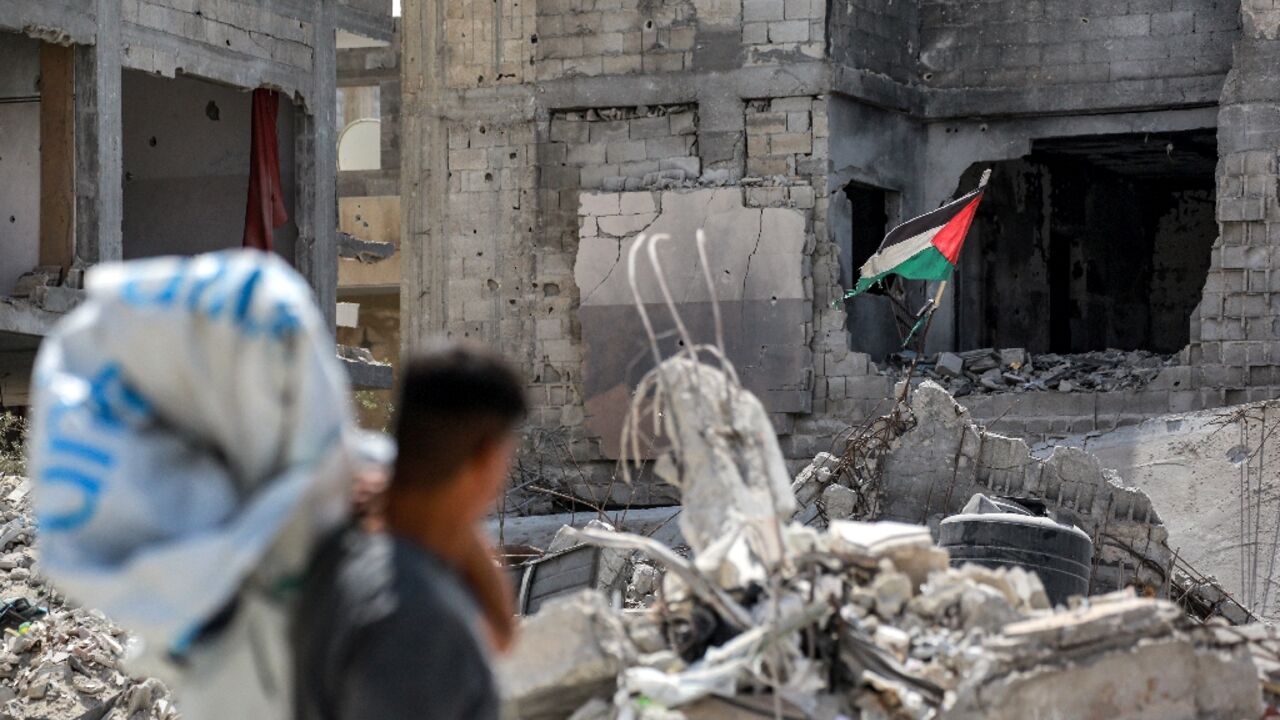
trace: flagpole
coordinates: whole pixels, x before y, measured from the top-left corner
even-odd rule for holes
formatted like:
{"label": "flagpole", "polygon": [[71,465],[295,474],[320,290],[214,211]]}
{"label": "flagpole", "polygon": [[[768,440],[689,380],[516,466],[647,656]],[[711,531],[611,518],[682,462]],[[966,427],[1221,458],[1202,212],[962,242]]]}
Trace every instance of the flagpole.
{"label": "flagpole", "polygon": [[918,362],[924,351],[924,344],[931,325],[934,313],[939,306],[948,283],[946,279],[939,283],[938,288],[928,310],[928,314],[925,319],[925,323],[920,333],[916,351],[908,370],[902,391],[898,399],[900,403],[905,403],[909,393],[912,381]]}

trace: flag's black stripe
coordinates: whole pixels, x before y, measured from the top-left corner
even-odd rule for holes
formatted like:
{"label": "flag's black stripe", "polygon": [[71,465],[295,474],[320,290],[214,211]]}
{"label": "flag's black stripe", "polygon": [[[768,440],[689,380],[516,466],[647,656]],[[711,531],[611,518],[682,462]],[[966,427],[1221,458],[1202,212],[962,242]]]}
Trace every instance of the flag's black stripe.
{"label": "flag's black stripe", "polygon": [[878,250],[883,250],[902,241],[916,236],[930,229],[944,225],[962,211],[983,189],[979,188],[941,207],[910,220],[892,229],[885,237]]}

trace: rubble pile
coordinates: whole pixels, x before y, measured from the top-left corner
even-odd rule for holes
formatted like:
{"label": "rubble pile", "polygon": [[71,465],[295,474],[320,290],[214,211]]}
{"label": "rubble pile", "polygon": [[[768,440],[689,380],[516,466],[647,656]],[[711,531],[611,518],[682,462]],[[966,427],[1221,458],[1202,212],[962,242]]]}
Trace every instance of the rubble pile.
{"label": "rubble pile", "polygon": [[[1195,626],[1177,606],[1123,590],[1052,609],[1039,577],[1020,568],[953,567],[926,525],[841,519],[830,507],[840,501],[832,487],[871,492],[847,485],[845,459],[821,455],[787,491],[774,471],[777,449],[757,402],[724,371],[679,356],[658,366],[635,400],[657,408],[671,447],[659,462],[659,474],[680,489],[684,502],[678,521],[692,551],[688,559],[652,538],[597,527],[563,531],[559,538],[637,554],[647,559],[633,568],[627,609],[595,589],[551,599],[524,622],[524,638],[500,669],[500,683],[513,715],[523,718],[570,718],[574,720],[712,718],[750,715],[821,718],[1138,717],[1259,717],[1262,694],[1250,643]],[[1069,452],[1047,462],[1031,458],[1026,449],[992,444],[995,453],[1022,454],[1026,461],[1005,463],[1003,481],[1029,482],[1088,521],[1094,503],[1124,501],[1148,539],[1159,519],[1139,507],[1146,499],[1108,482],[1101,470]],[[954,458],[972,423],[935,384],[912,409],[915,419],[888,441],[877,464],[888,478],[911,442],[947,447]],[[1064,476],[1082,470],[1091,477],[1082,496]],[[821,503],[828,507],[816,515],[807,506]]]}
{"label": "rubble pile", "polygon": [[[1258,717],[1260,685],[1246,640],[1187,625],[1180,610],[1165,601],[1138,598],[1129,590],[1092,598],[1074,609],[1050,610],[1039,578],[1021,569],[948,568],[946,552],[934,547],[926,528],[890,522],[833,521],[825,532],[790,523],[784,537],[795,561],[761,585],[696,588],[669,572],[658,603],[642,611],[614,609],[600,592],[588,591],[553,600],[525,622],[522,641],[500,672],[504,691],[519,717],[600,720],[616,718],[712,718],[757,695],[778,699],[789,717],[837,718],[1034,717],[1040,709],[1063,708],[1061,716]],[[610,542],[595,530],[582,533],[589,542]]]}
{"label": "rubble pile", "polygon": [[46,718],[50,720],[92,719],[97,720],[169,720],[178,716],[167,690],[155,679],[137,680],[129,677],[120,669],[129,642],[123,631],[109,622],[101,613],[70,605],[39,576],[32,548],[34,537],[29,495],[30,485],[24,478],[0,476],[0,605],[24,598],[34,610],[18,618],[0,620],[0,718]]}
{"label": "rubble pile", "polygon": [[[998,349],[985,348],[955,353],[945,352],[921,359],[916,363],[915,377],[932,379],[943,385],[955,398],[975,393],[1048,391],[1077,392],[1109,391],[1141,388],[1154,379],[1163,368],[1177,363],[1175,357],[1155,354],[1142,350],[1128,352],[1114,349],[1076,354],[1029,354],[1022,348]],[[916,356],[911,350],[890,356],[884,367],[894,377],[905,377]]]}

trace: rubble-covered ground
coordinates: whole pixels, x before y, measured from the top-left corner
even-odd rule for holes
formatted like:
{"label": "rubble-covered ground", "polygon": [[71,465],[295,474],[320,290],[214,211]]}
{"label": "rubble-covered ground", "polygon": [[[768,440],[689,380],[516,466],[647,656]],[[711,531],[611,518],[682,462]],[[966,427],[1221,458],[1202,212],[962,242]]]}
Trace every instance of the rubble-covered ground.
{"label": "rubble-covered ground", "polygon": [[[954,397],[995,392],[1026,392],[1037,391],[1080,392],[1109,391],[1141,388],[1155,378],[1163,368],[1175,363],[1174,357],[1155,354],[1141,350],[1127,352],[1113,349],[1076,354],[1030,354],[1020,348],[998,350],[987,348],[954,353],[946,352],[920,358],[916,365],[915,377],[932,379],[943,385]],[[907,351],[890,357],[883,370],[900,379],[906,375],[915,357],[913,352]]]}
{"label": "rubble-covered ground", "polygon": [[[1241,627],[1217,608],[1200,614],[1156,596],[1172,595],[1164,530],[1151,502],[1078,449],[1065,449],[1046,460],[1034,459],[1023,442],[985,435],[938,385],[924,383],[913,400],[851,438],[844,459],[823,453],[793,481],[778,476],[768,422],[754,416],[755,398],[718,372],[677,357],[658,367],[650,387],[672,446],[658,461],[661,476],[683,494],[678,523],[690,552],[680,555],[654,539],[596,526],[557,533],[556,549],[584,542],[602,547],[596,588],[551,598],[524,622],[522,640],[500,673],[506,699],[517,717],[583,720],[701,720],[750,716],[824,718],[1258,718],[1275,707],[1279,662],[1274,632],[1258,624]],[[1037,498],[1100,540],[1095,565],[1114,561],[1120,590],[1052,608],[1039,577],[1018,567],[954,566],[930,534],[931,508],[950,508],[976,489]],[[859,520],[888,514],[922,524]]]}
{"label": "rubble-covered ground", "polygon": [[36,718],[51,720],[168,720],[178,716],[165,688],[154,679],[138,680],[127,677],[119,668],[129,642],[126,634],[98,612],[72,605],[45,584],[39,574],[32,547],[34,536],[29,501],[30,482],[12,475],[0,477],[0,604],[22,598],[49,611],[22,630],[10,627],[4,631],[0,644],[0,720]]}

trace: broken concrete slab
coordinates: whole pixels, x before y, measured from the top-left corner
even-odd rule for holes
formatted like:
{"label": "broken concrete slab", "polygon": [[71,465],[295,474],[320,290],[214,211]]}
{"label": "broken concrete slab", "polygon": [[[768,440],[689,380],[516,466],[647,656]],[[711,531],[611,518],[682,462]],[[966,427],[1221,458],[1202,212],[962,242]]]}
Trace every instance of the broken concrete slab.
{"label": "broken concrete slab", "polygon": [[[1190,413],[1164,416],[1109,432],[1066,438],[1057,444],[1081,448],[1160,503],[1160,513],[1169,534],[1169,545],[1177,550],[1179,558],[1198,571],[1212,574],[1235,599],[1264,619],[1280,620],[1280,591],[1275,586],[1280,555],[1280,466],[1271,460],[1272,429],[1280,419],[1280,402],[1265,402]],[[1037,453],[1047,453],[1048,447],[1039,447]]]}
{"label": "broken concrete slab", "polygon": [[[743,531],[744,526],[760,523],[760,528],[788,520],[798,507],[791,491],[791,481],[769,418],[760,401],[750,392],[738,386],[724,370],[681,356],[666,360],[653,371],[648,389],[643,382],[637,393],[644,398],[651,388],[663,409],[660,422],[671,447],[655,465],[655,473],[680,491],[684,510],[677,519],[687,543],[704,559],[712,546]],[[754,556],[768,567],[778,560],[779,548],[770,547],[770,539],[744,534]]]}
{"label": "broken concrete slab", "polygon": [[60,286],[48,286],[43,285],[32,288],[30,298],[32,303],[48,311],[58,313],[68,313],[84,301],[86,294],[84,290]]}
{"label": "broken concrete slab", "polygon": [[1039,499],[1063,520],[1077,526],[1090,536],[1095,548],[1095,565],[1092,589],[1094,593],[1136,584],[1156,591],[1164,586],[1164,572],[1173,559],[1165,528],[1148,495],[1135,487],[1125,487],[1117,472],[1105,469],[1098,458],[1076,447],[1058,447],[1044,459],[1033,457],[1025,441],[991,433],[971,420],[967,412],[943,388],[928,380],[915,391],[910,404],[916,425],[894,441],[894,446],[883,462],[882,519],[928,524],[935,529],[943,517],[959,512],[972,496],[978,493]]}
{"label": "broken concrete slab", "polygon": [[548,601],[536,615],[527,617],[522,623],[518,641],[511,653],[497,661],[496,672],[502,697],[516,718],[564,718],[593,697],[609,697],[619,672],[636,654],[621,620],[598,592],[586,591]]}
{"label": "broken concrete slab", "polygon": [[1008,624],[986,647],[988,658],[963,679],[945,715],[950,718],[1026,718],[1048,711],[1060,717],[1192,718],[1231,718],[1258,717],[1262,710],[1260,686],[1248,647],[1242,642],[1220,642],[1209,629],[1175,630],[1182,613],[1174,605],[1119,593],[1101,598],[1075,611]]}
{"label": "broken concrete slab", "polygon": [[390,389],[394,383],[394,373],[391,364],[376,361],[366,349],[339,345],[338,350],[338,359],[348,372],[353,387],[357,389]]}

